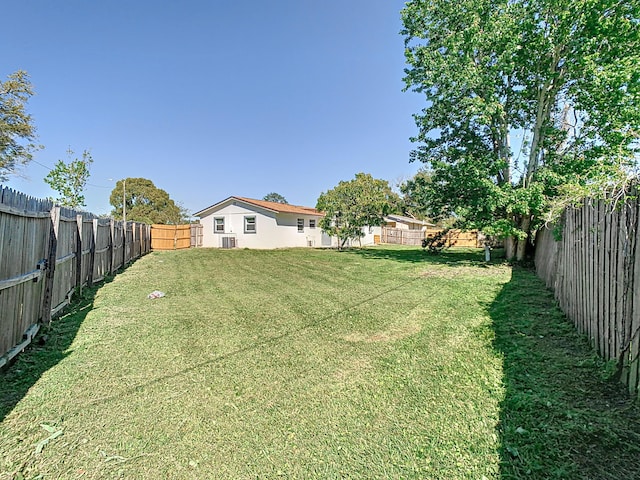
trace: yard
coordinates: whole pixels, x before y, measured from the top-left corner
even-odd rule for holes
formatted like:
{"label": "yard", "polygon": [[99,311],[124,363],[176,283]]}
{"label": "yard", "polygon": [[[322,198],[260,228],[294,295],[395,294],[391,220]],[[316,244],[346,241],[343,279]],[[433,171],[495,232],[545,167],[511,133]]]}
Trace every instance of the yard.
{"label": "yard", "polygon": [[[476,251],[448,252],[434,257],[416,248],[382,247],[341,252],[304,249],[264,251],[202,249],[148,254],[99,289],[87,290],[81,302],[54,323],[44,344],[33,346],[0,376],[0,479],[61,478],[223,478],[380,478],[452,479],[533,478],[640,478],[640,410],[611,378],[611,367],[598,360],[557,309],[552,296],[532,272],[496,262],[487,266]],[[156,289],[167,295],[150,301],[146,295]]]}

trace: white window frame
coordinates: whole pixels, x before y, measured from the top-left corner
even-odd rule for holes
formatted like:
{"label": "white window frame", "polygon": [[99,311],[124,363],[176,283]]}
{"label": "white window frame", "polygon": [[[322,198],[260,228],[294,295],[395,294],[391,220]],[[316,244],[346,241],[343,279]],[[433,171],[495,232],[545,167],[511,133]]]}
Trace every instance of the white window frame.
{"label": "white window frame", "polygon": [[[257,233],[257,219],[256,215],[252,215],[248,216],[244,216],[244,233],[247,234],[253,234]],[[253,221],[252,223],[247,222],[250,220],[254,220]],[[254,227],[252,228],[254,229],[247,228],[250,226]]]}
{"label": "white window frame", "polygon": [[[213,228],[214,234],[224,234],[226,226],[225,225],[225,217],[214,217],[213,222]],[[220,230],[217,228],[219,225],[218,220],[221,220],[222,230]]]}
{"label": "white window frame", "polygon": [[316,219],[309,219],[309,228],[311,229],[315,229],[316,227]]}
{"label": "white window frame", "polygon": [[304,233],[304,218],[298,218],[297,221],[297,229],[298,233]]}

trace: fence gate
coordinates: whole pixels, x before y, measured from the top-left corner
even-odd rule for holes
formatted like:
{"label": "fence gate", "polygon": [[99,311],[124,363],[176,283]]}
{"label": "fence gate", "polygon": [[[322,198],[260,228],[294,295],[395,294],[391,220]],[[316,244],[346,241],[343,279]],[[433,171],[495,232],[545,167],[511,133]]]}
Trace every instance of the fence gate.
{"label": "fence gate", "polygon": [[[151,226],[151,246],[152,250],[174,250],[190,248],[197,245],[198,240],[197,227],[200,225],[169,225],[155,224]],[[201,235],[200,237],[200,245],[202,244]]]}

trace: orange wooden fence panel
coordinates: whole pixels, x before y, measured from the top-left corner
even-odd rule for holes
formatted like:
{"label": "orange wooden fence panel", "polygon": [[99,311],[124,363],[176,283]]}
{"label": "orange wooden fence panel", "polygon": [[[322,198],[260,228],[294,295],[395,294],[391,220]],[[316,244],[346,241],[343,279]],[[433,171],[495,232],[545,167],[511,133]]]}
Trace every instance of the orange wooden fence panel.
{"label": "orange wooden fence panel", "polygon": [[152,250],[173,250],[190,248],[192,242],[191,225],[167,225],[155,224],[151,226],[151,246]]}

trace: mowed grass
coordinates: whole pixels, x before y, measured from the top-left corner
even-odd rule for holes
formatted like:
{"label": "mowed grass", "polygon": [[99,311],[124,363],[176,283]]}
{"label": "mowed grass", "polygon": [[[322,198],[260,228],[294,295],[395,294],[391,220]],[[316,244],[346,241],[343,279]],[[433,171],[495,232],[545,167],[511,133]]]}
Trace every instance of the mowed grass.
{"label": "mowed grass", "polygon": [[[571,330],[534,273],[498,263],[485,265],[479,252],[450,252],[433,257],[417,248],[377,248],[343,252],[302,249],[266,251],[205,249],[149,254],[101,287],[87,292],[83,301],[51,327],[46,344],[33,347],[0,377],[0,479],[27,478],[234,478],[410,478],[431,479],[534,478],[625,478],[618,475],[640,473],[640,468],[624,460],[638,458],[640,414],[618,386],[606,378],[606,366],[597,361],[582,338]],[[613,447],[617,474],[610,477],[600,463]],[[166,297],[152,300],[145,298],[153,290],[165,291]]]}

